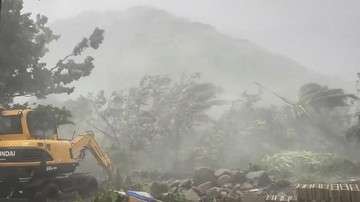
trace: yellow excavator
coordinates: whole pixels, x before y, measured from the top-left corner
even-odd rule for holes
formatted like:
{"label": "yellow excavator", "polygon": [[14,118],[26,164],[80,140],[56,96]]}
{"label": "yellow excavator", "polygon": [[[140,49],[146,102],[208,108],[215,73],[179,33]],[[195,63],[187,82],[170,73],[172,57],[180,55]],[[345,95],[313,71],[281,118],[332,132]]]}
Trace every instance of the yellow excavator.
{"label": "yellow excavator", "polygon": [[75,173],[76,168],[84,157],[85,151],[89,150],[95,158],[100,166],[105,169],[109,177],[111,177],[113,170],[112,162],[96,141],[93,132],[88,132],[79,135],[71,139],[61,139],[57,132],[57,126],[55,116],[34,110],[28,109],[23,109],[15,110],[5,109],[0,107],[0,198],[25,198],[35,202],[47,201],[49,199],[58,199],[65,198],[75,193],[83,197],[89,196],[97,191],[98,185],[96,178],[87,174]]}

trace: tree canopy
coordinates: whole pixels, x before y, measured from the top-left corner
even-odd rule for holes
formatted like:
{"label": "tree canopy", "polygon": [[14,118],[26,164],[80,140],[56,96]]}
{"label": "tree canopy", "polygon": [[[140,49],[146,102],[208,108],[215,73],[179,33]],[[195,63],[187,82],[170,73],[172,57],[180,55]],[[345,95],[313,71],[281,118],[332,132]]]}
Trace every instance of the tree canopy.
{"label": "tree canopy", "polygon": [[[88,38],[83,38],[68,55],[58,61],[53,67],[49,67],[46,63],[41,60],[49,50],[47,45],[60,37],[54,33],[47,25],[48,20],[47,17],[39,14],[33,19],[31,13],[25,13],[23,10],[23,0],[3,0],[0,27],[0,104],[6,105],[12,102],[14,97],[23,96],[34,96],[38,98],[43,98],[50,94],[72,93],[74,90],[73,82],[81,78],[89,75],[94,67],[94,58],[90,56],[83,56],[84,51],[89,48],[97,49],[102,42],[104,30],[97,28],[94,31]],[[83,62],[78,62],[81,58]]]}
{"label": "tree canopy", "polygon": [[176,163],[181,158],[179,154],[183,140],[187,137],[195,136],[195,131],[199,127],[210,123],[214,120],[207,113],[213,107],[223,104],[223,101],[217,98],[218,93],[218,89],[214,84],[206,82],[201,82],[199,74],[183,75],[179,80],[175,80],[168,76],[164,75],[158,75],[144,76],[137,86],[119,91],[115,91],[111,93],[102,91],[96,94],[87,96],[83,96],[76,100],[68,102],[67,108],[75,110],[77,117],[78,113],[88,112],[78,121],[84,121],[109,140],[116,149],[126,152],[129,157],[135,153],[144,151],[156,153],[159,146],[161,151],[165,146],[171,148],[172,152],[162,158],[170,158]]}

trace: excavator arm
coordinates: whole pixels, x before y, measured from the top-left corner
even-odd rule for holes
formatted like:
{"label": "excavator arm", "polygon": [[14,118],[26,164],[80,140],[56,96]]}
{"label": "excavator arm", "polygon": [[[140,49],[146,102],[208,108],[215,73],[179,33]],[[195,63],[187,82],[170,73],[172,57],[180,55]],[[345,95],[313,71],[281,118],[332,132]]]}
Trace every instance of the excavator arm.
{"label": "excavator arm", "polygon": [[111,178],[111,177],[113,173],[113,168],[111,160],[105,152],[101,149],[100,145],[96,141],[94,133],[90,131],[83,134],[81,134],[75,138],[71,141],[72,149],[73,154],[75,159],[79,161],[83,159],[84,157],[84,151],[89,150],[95,158],[100,166],[101,166],[106,170],[109,177]]}

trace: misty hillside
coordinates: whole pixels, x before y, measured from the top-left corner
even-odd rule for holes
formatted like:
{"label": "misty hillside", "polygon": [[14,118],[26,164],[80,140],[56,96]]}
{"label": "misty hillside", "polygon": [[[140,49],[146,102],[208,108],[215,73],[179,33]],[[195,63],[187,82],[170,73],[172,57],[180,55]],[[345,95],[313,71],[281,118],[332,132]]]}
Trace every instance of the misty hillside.
{"label": "misty hillside", "polygon": [[104,43],[100,50],[95,53],[96,62],[97,66],[92,76],[81,81],[79,87],[80,92],[85,92],[95,89],[118,89],[134,84],[143,74],[168,74],[202,72],[204,78],[231,90],[232,94],[237,94],[252,86],[252,81],[258,81],[281,93],[289,95],[295,95],[294,89],[296,89],[305,82],[312,81],[327,80],[321,76],[313,73],[297,62],[287,57],[275,54],[258,46],[252,42],[244,39],[236,39],[220,33],[212,26],[191,21],[174,16],[164,11],[148,7],[137,7],[124,11],[114,11],[109,13],[93,12],[87,12],[70,19],[58,21],[51,24],[54,31],[62,36],[58,42],[53,44],[52,51],[46,60],[52,61],[69,52],[76,42],[88,33],[97,25],[106,30]]}

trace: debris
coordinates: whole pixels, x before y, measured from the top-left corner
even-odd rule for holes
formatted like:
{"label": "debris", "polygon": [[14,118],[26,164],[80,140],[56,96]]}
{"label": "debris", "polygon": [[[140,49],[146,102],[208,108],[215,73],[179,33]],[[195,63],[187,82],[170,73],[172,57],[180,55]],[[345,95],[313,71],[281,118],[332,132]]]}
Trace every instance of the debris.
{"label": "debris", "polygon": [[202,193],[206,193],[207,190],[213,187],[214,187],[214,183],[210,181],[203,183],[197,186],[196,189],[200,191]]}
{"label": "debris", "polygon": [[191,189],[189,190],[183,191],[183,193],[185,197],[186,200],[188,201],[195,202],[199,202],[201,198],[200,197],[193,189]]}
{"label": "debris", "polygon": [[246,181],[247,180],[246,178],[246,174],[243,172],[238,170],[234,170],[233,172],[232,170],[232,182],[235,183],[242,183]]}
{"label": "debris", "polygon": [[249,190],[254,188],[254,187],[251,183],[247,182],[246,182],[242,184],[241,187],[242,190]]}
{"label": "debris", "polygon": [[246,176],[246,178],[250,180],[254,180],[259,178],[265,174],[265,171],[262,170],[260,171],[249,172]]}
{"label": "debris", "polygon": [[215,177],[217,177],[217,178],[222,176],[223,175],[232,175],[232,171],[231,170],[222,168],[223,169],[219,169],[214,172]]}
{"label": "debris", "polygon": [[217,184],[221,186],[222,186],[232,181],[230,180],[232,179],[230,175],[223,175],[221,176],[217,179]]}
{"label": "debris", "polygon": [[192,183],[193,183],[191,179],[185,179],[187,180],[183,180],[179,185],[180,187],[186,189],[190,189],[192,187]]}
{"label": "debris", "polygon": [[203,167],[195,170],[194,177],[193,182],[194,180],[194,185],[196,185],[196,186],[202,183],[209,181],[215,182],[216,180],[216,176],[215,178],[214,171],[212,169],[204,167]]}
{"label": "debris", "polygon": [[128,190],[127,194],[129,198],[129,202],[156,202],[157,200],[150,194],[145,192],[129,191]]}
{"label": "debris", "polygon": [[160,182],[153,182],[150,187],[150,191],[152,195],[156,197],[160,197],[163,193],[167,193],[169,191],[169,187],[166,183]]}
{"label": "debris", "polygon": [[260,171],[249,172],[246,176],[246,178],[254,183],[258,186],[265,186],[269,185],[272,181],[268,175],[265,171],[262,170]]}
{"label": "debris", "polygon": [[242,170],[219,169],[215,171],[209,168],[203,167],[204,168],[199,168],[194,171],[193,179],[190,178],[181,180],[171,177],[171,176],[167,179],[160,178],[149,186],[151,195],[158,199],[168,202],[191,201],[199,201],[204,202],[213,201],[236,202],[259,201],[263,202],[265,198],[265,193],[275,193],[286,192],[291,189],[294,189],[287,180],[272,180],[267,171],[258,169],[255,171],[250,170],[240,171]]}

